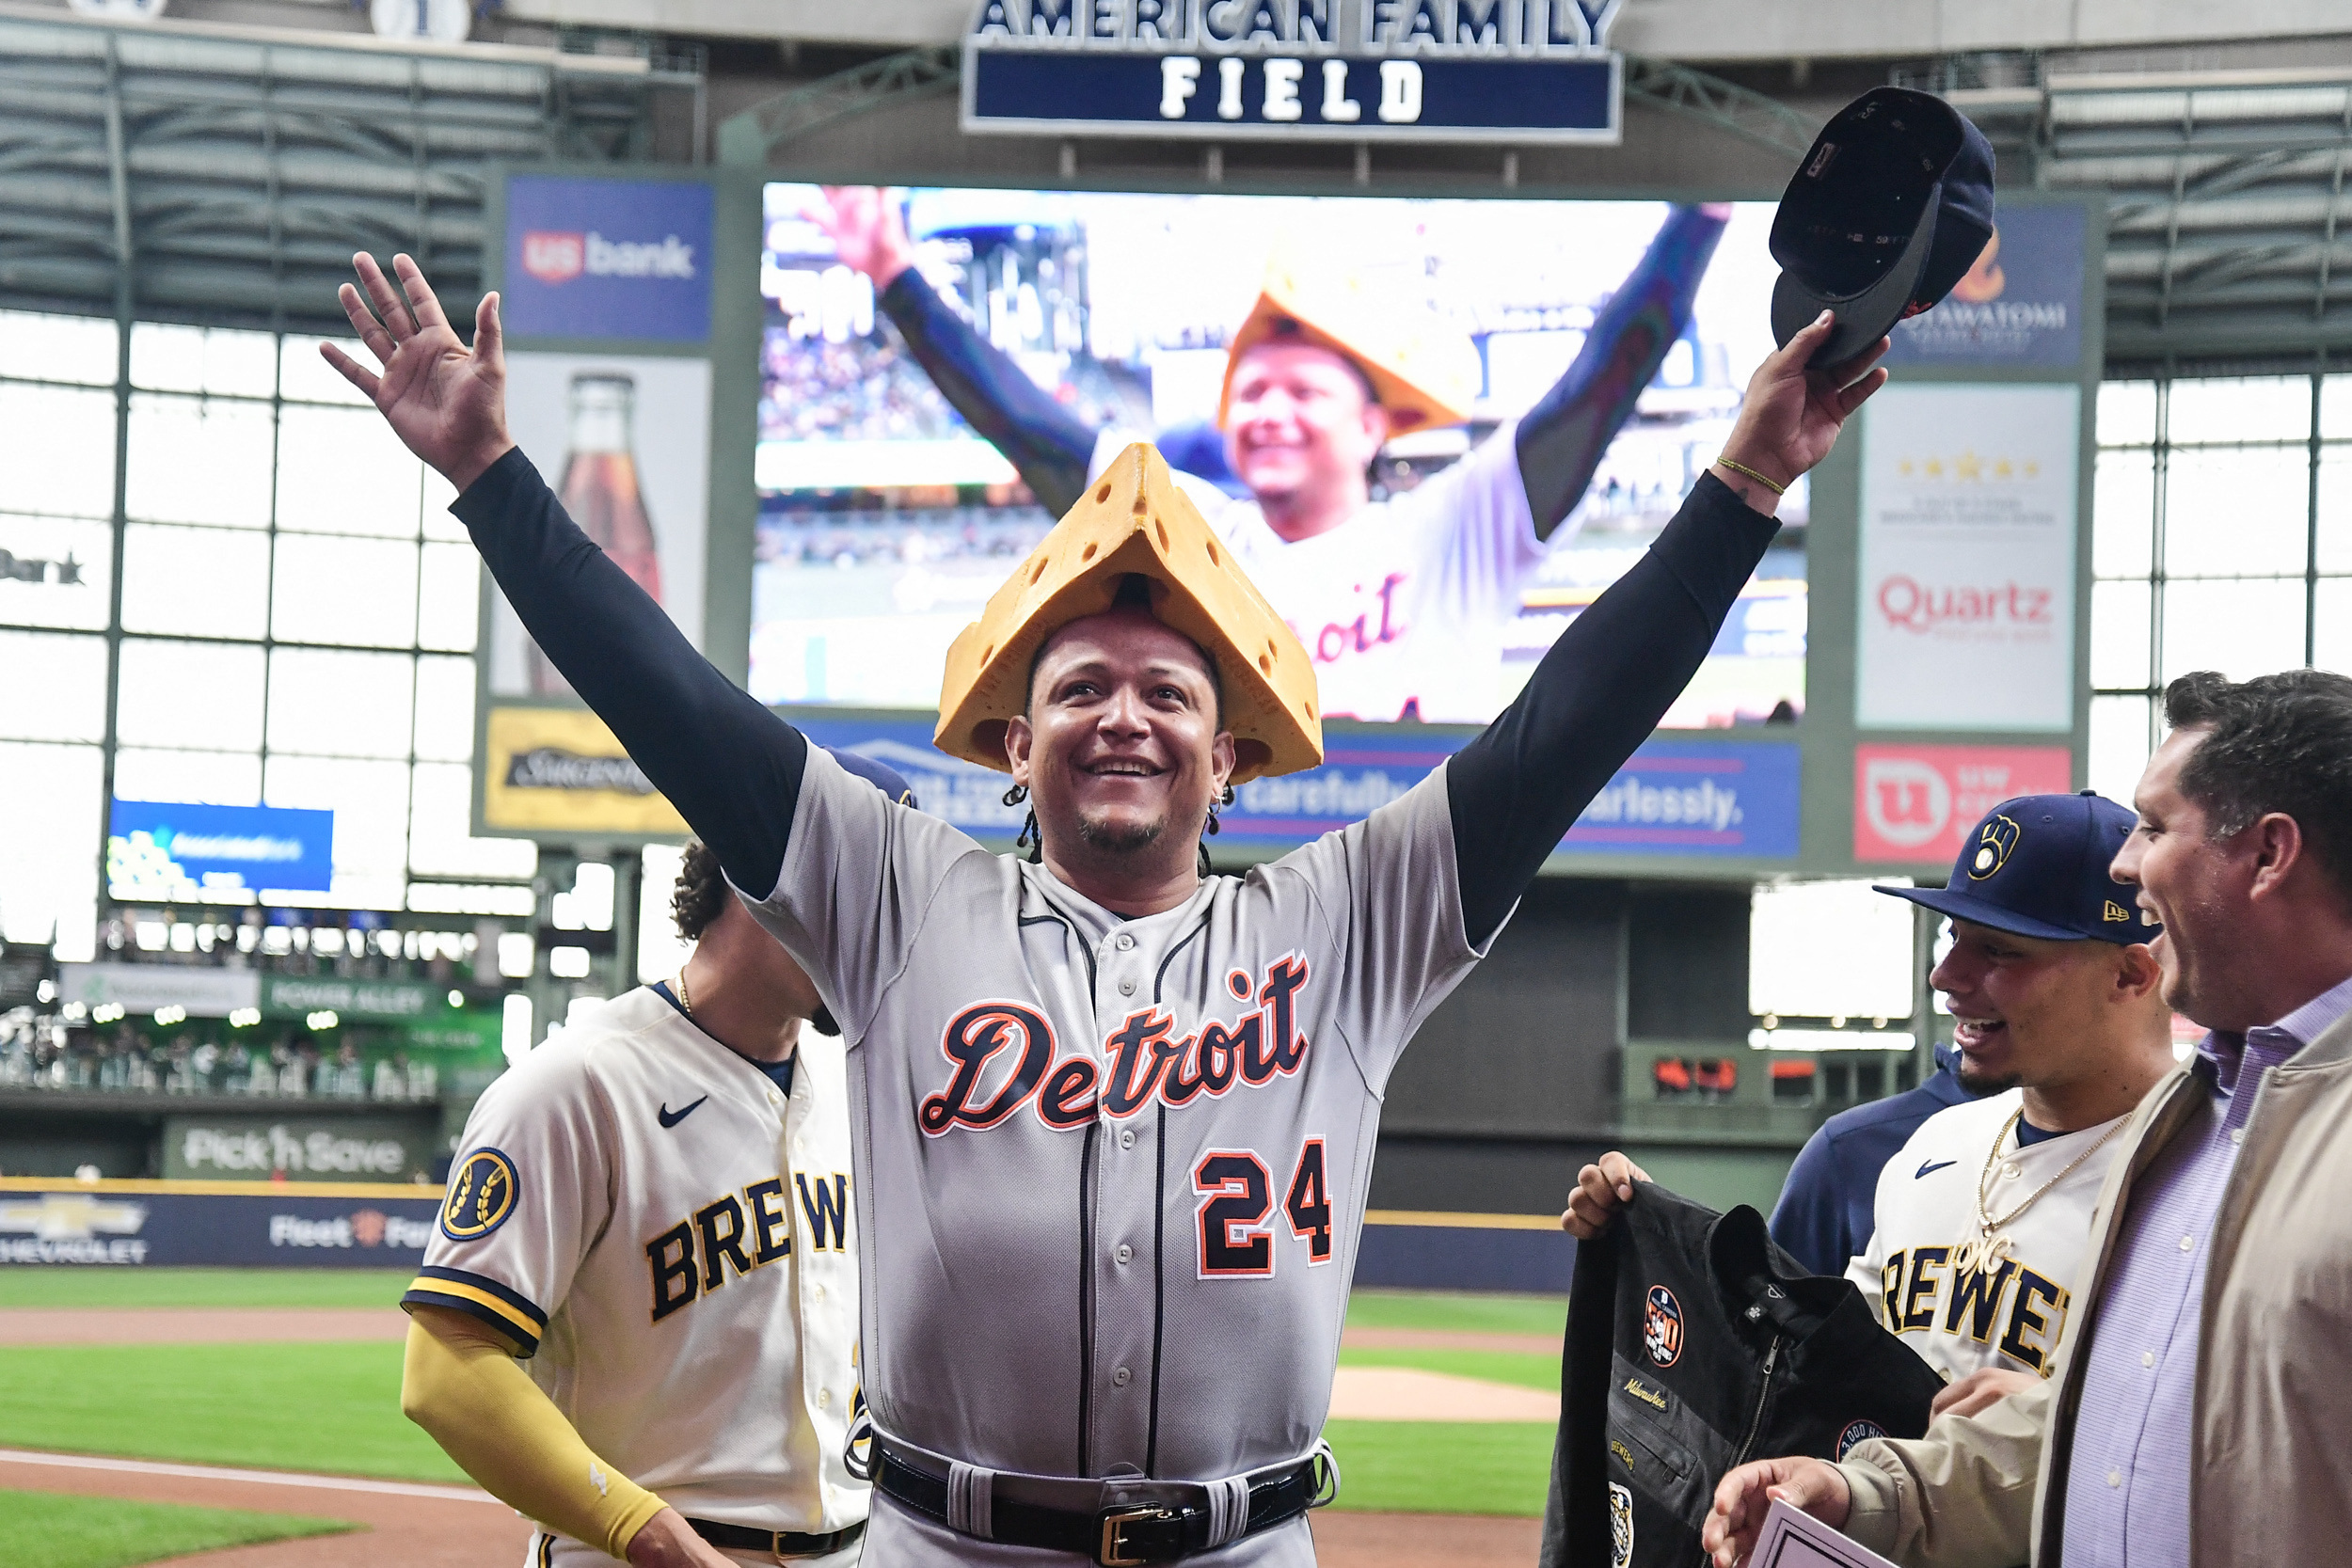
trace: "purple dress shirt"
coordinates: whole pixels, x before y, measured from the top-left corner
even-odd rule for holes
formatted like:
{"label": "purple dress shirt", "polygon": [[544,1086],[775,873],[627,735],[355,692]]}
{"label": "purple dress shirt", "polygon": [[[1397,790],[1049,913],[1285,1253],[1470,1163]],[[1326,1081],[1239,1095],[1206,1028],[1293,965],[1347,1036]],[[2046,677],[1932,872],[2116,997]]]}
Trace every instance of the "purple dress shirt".
{"label": "purple dress shirt", "polygon": [[2136,1184],[2100,1302],[2085,1368],[2065,1497],[2064,1546],[2067,1568],[2184,1568],[2189,1560],[2188,1501],[2192,1463],[2194,1385],[2212,1227],[2265,1076],[2352,1009],[2350,978],[2278,1022],[2237,1037],[2216,1032],[2200,1044],[2193,1071],[2208,1091],[2195,1114]]}

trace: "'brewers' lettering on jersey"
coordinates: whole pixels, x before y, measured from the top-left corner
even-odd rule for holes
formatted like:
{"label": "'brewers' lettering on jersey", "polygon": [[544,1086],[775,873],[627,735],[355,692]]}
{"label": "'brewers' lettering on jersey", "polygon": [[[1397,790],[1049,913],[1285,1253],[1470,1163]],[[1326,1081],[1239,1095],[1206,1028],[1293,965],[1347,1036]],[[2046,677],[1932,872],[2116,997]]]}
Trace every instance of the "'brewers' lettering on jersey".
{"label": "'brewers' lettering on jersey", "polygon": [[[2090,1216],[2116,1144],[2061,1178],[2060,1173],[2108,1132],[2110,1122],[2019,1147],[2003,1132],[2022,1102],[2022,1091],[2012,1090],[1943,1110],[1927,1120],[1881,1171],[1875,1199],[1876,1229],[1864,1254],[1851,1260],[1846,1275],[1864,1291],[1885,1325],[1900,1334],[1931,1365],[1954,1379],[1988,1366],[2049,1375],[2069,1321],[2072,1294],[2090,1240]],[[2016,1216],[2001,1229],[2008,1241],[1983,1267],[1963,1266],[1963,1249],[1979,1241],[1978,1194],[1980,1183],[1993,1214]],[[2057,1184],[2020,1212],[2024,1199],[2056,1179]]]}

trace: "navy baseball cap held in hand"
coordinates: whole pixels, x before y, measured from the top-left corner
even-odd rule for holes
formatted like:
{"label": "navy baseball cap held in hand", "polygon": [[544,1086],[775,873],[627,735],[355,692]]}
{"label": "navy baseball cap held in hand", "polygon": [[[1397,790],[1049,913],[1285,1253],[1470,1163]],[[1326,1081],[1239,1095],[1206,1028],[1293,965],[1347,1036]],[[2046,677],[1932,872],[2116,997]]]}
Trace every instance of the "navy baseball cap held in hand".
{"label": "navy baseball cap held in hand", "polygon": [[2029,938],[2057,941],[2095,940],[2121,944],[2150,942],[2160,930],[2136,904],[2136,889],[2113,881],[2107,869],[2137,820],[2131,810],[2087,790],[2077,795],[2043,795],[2013,799],[1993,808],[1965,841],[1945,889],[1877,888],[1951,917]]}
{"label": "navy baseball cap held in hand", "polygon": [[1867,349],[1902,319],[1939,303],[1973,265],[1994,230],[1995,157],[1982,134],[1941,98],[1916,90],[1879,87],[1841,109],[1821,131],[1781,199],[1770,235],[1770,252],[1784,269],[1772,298],[1772,326],[1781,346],[1827,309],[1836,311],[1836,325],[1811,363],[1833,366]]}

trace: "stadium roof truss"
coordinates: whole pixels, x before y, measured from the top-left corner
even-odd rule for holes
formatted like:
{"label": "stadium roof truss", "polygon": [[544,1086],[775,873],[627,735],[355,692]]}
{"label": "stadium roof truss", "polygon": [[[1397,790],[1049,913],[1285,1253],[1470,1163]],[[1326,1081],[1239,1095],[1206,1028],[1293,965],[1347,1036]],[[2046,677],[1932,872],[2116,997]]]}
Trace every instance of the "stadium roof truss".
{"label": "stadium roof truss", "polygon": [[414,253],[453,298],[480,289],[487,167],[497,161],[613,161],[647,155],[656,89],[685,85],[646,58],[497,46],[393,46],[361,36],[291,39],[281,31],[176,23],[117,24],[0,8],[0,295],[12,304],[87,312],[287,326],[335,320],[334,292],[355,249]]}
{"label": "stadium roof truss", "polygon": [[1954,90],[1950,98],[1988,131],[2007,159],[2020,158],[2037,187],[2107,192],[2106,345],[2110,361],[2134,362],[2308,355],[2352,348],[2352,230],[2344,207],[2347,167],[2352,166],[2352,70],[2246,71],[2164,74],[2051,74],[2034,86]]}

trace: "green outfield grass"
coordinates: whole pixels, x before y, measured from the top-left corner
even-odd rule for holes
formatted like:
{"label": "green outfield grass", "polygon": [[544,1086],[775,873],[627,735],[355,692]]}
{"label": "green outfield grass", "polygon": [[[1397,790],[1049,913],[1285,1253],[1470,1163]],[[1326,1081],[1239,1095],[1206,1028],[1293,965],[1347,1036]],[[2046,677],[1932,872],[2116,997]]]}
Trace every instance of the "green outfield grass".
{"label": "green outfield grass", "polygon": [[1541,1335],[1557,1340],[1565,1331],[1566,1302],[1565,1296],[1451,1293],[1396,1291],[1359,1290],[1352,1294],[1346,1321],[1348,1327],[1413,1329]]}
{"label": "green outfield grass", "polygon": [[1342,1466],[1343,1485],[1334,1507],[1357,1511],[1540,1516],[1544,1509],[1555,1433],[1551,1425],[1534,1423],[1424,1423],[1336,1420],[1328,1423],[1325,1434]]}
{"label": "green outfield grass", "polygon": [[433,1481],[464,1481],[463,1475],[424,1433],[399,1414],[402,1345],[397,1342],[318,1342],[278,1344],[50,1346],[0,1349],[0,1445]]}
{"label": "green outfield grass", "polygon": [[0,1269],[0,1307],[392,1307],[414,1275],[411,1270],[19,1267]]}
{"label": "green outfield grass", "polygon": [[1389,1349],[1343,1349],[1340,1358],[1342,1366],[1408,1368],[1553,1392],[1561,1387],[1562,1366],[1560,1356],[1518,1353],[1460,1350]]}
{"label": "green outfield grass", "polygon": [[348,1531],[357,1527],[332,1519],[0,1489],[0,1562],[55,1568],[123,1568],[229,1546]]}
{"label": "green outfield grass", "polygon": [[[0,1445],[433,1481],[463,1481],[460,1471],[397,1409],[402,1347],[390,1342],[0,1347]],[[1373,1511],[1540,1514],[1554,1431],[1543,1424],[1332,1421],[1327,1433],[1346,1476],[1341,1507]],[[407,1279],[404,1271],[0,1270],[0,1307],[234,1307],[389,1305]],[[1565,1302],[1554,1298],[1359,1291],[1350,1302],[1350,1325],[1559,1336]],[[1548,1390],[1559,1387],[1558,1356],[1479,1350],[1348,1350],[1344,1364],[1410,1367]],[[67,1548],[13,1551],[12,1513],[0,1502],[0,1562],[111,1563],[145,1560],[136,1557],[72,1557]]]}

